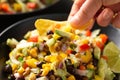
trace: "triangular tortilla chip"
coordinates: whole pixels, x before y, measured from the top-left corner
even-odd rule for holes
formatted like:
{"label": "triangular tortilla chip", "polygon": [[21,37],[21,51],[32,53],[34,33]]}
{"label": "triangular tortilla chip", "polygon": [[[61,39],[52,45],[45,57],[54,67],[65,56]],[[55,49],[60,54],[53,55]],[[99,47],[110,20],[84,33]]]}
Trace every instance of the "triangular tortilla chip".
{"label": "triangular tortilla chip", "polygon": [[37,21],[36,19],[35,26],[36,28],[39,32],[41,36],[47,35],[46,34],[46,32],[49,30],[53,30],[58,29],[69,32],[72,28],[68,22],[66,21],[57,21],[46,19],[38,19]]}

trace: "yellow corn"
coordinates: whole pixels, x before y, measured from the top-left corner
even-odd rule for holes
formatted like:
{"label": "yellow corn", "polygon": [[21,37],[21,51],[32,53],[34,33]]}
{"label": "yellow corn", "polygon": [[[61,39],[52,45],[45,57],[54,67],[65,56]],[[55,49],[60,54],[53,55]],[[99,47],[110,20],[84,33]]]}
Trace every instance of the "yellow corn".
{"label": "yellow corn", "polygon": [[21,9],[22,9],[20,4],[16,3],[14,3],[13,6],[14,10],[17,11],[21,11]]}
{"label": "yellow corn", "polygon": [[53,62],[57,60],[57,56],[55,55],[51,55],[53,56],[47,56],[46,55],[45,60],[49,62]]}
{"label": "yellow corn", "polygon": [[40,75],[42,76],[46,76],[50,70],[50,68],[49,67],[45,67],[43,70],[42,74]]}
{"label": "yellow corn", "polygon": [[87,50],[86,55],[81,55],[81,58],[82,62],[87,63],[92,59],[92,55],[90,51],[88,51]]}
{"label": "yellow corn", "polygon": [[62,59],[66,58],[67,56],[68,55],[64,53],[60,53],[60,55],[58,56],[62,57]]}
{"label": "yellow corn", "polygon": [[53,38],[57,40],[57,39],[61,37],[55,33],[53,35]]}
{"label": "yellow corn", "polygon": [[89,65],[88,63],[87,68],[91,69],[94,69],[94,65],[90,64]]}
{"label": "yellow corn", "polygon": [[74,39],[77,40],[79,39],[79,36],[77,35],[76,34]]}
{"label": "yellow corn", "polygon": [[19,73],[21,74],[25,71],[23,67],[21,67],[18,69],[18,73]]}
{"label": "yellow corn", "polygon": [[42,54],[44,56],[48,53],[44,52],[40,52],[40,54]]}
{"label": "yellow corn", "polygon": [[33,73],[31,73],[29,79],[30,80],[36,80],[36,75]]}
{"label": "yellow corn", "polygon": [[32,59],[28,59],[27,58],[26,63],[29,67],[36,68],[37,67],[36,64],[38,61],[36,59],[30,58]]}
{"label": "yellow corn", "polygon": [[47,64],[43,64],[42,67],[43,69],[47,67],[50,68],[51,64],[49,63],[45,63]]}
{"label": "yellow corn", "polygon": [[31,56],[27,56],[26,59],[31,59],[32,57]]}
{"label": "yellow corn", "polygon": [[13,72],[18,66],[17,64],[13,64],[11,65],[12,67]]}
{"label": "yellow corn", "polygon": [[72,75],[71,75],[66,79],[69,80],[76,80],[74,76]]}
{"label": "yellow corn", "polygon": [[89,40],[87,39],[83,39],[81,42],[84,44],[88,44],[89,42]]}
{"label": "yellow corn", "polygon": [[35,58],[37,57],[37,48],[32,48],[29,52],[30,55]]}

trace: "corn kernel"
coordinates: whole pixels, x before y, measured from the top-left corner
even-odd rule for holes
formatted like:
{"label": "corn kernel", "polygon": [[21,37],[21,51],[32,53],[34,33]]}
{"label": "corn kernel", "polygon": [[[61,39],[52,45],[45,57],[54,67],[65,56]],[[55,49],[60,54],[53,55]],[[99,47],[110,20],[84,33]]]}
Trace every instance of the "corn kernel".
{"label": "corn kernel", "polygon": [[53,62],[57,60],[57,56],[55,55],[51,55],[53,56],[47,56],[46,55],[45,60],[49,62]]}
{"label": "corn kernel", "polygon": [[23,67],[21,67],[18,69],[18,73],[21,74],[25,71]]}
{"label": "corn kernel", "polygon": [[74,76],[72,75],[71,75],[66,79],[69,80],[76,80]]}
{"label": "corn kernel", "polygon": [[14,3],[13,6],[14,10],[17,11],[21,11],[21,9],[22,9],[20,4],[16,3]]}
{"label": "corn kernel", "polygon": [[31,73],[29,79],[30,80],[36,80],[36,75],[33,73]]}
{"label": "corn kernel", "polygon": [[50,68],[49,67],[45,67],[47,68],[43,69],[43,71],[41,75],[42,76],[46,76],[50,70]]}
{"label": "corn kernel", "polygon": [[53,38],[57,40],[57,39],[61,37],[55,33],[53,35]]}
{"label": "corn kernel", "polygon": [[89,65],[88,63],[87,68],[91,69],[94,69],[94,65],[90,64]]}
{"label": "corn kernel", "polygon": [[89,40],[87,39],[83,39],[81,42],[84,44],[88,44],[89,42]]}
{"label": "corn kernel", "polygon": [[18,66],[17,64],[13,64],[11,65],[12,67],[13,72]]}
{"label": "corn kernel", "polygon": [[60,55],[62,58],[63,59],[67,57],[67,54],[63,53],[60,53]]}
{"label": "corn kernel", "polygon": [[35,58],[36,56],[37,58],[37,48],[32,48],[29,52],[30,55]]}
{"label": "corn kernel", "polygon": [[27,65],[33,68],[36,68],[37,67],[36,64],[38,61],[37,60],[32,58],[33,59],[27,59],[26,62]]}
{"label": "corn kernel", "polygon": [[82,55],[81,58],[82,62],[87,63],[91,60],[92,56],[91,52],[89,50],[88,52],[87,50],[86,55]]}
{"label": "corn kernel", "polygon": [[50,63],[45,63],[47,64],[43,64],[42,67],[43,69],[47,67],[50,68],[51,64],[50,66]]}
{"label": "corn kernel", "polygon": [[74,39],[77,40],[79,39],[79,36],[77,35],[76,34]]}
{"label": "corn kernel", "polygon": [[32,57],[31,56],[27,56],[26,59],[31,59]]}

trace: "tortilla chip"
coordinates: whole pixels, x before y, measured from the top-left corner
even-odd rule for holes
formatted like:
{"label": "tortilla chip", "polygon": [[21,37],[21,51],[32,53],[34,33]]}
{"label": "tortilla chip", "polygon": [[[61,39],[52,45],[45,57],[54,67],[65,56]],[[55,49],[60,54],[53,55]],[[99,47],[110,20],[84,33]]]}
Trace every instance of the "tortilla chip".
{"label": "tortilla chip", "polygon": [[[35,23],[35,26],[37,30],[38,30],[40,35],[43,36],[45,36],[47,31],[49,30],[53,30],[53,31],[57,29],[67,32],[70,32],[75,30],[75,27],[74,29],[68,21],[58,21],[46,19],[37,19]],[[92,18],[89,22],[79,28],[79,30],[84,30],[88,28],[89,26],[93,21]]]}
{"label": "tortilla chip", "polygon": [[46,19],[38,19],[37,21],[36,19],[35,26],[36,28],[39,32],[41,36],[43,36],[47,34],[45,33],[49,30],[53,30],[53,31],[57,29],[58,29],[69,32],[72,28],[68,22],[66,21],[57,21]]}

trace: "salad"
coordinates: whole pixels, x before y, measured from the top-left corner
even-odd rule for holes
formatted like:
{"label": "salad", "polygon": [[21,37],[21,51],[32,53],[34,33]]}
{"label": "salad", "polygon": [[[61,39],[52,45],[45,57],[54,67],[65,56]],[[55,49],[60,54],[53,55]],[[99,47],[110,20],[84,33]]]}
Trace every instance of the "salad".
{"label": "salad", "polygon": [[17,41],[16,39],[12,38],[11,38],[7,40],[7,46],[8,44],[11,48],[11,52],[9,54],[9,60],[6,61],[5,71],[8,75],[8,79],[13,80],[112,80],[116,77],[115,73],[120,73],[120,69],[119,68],[120,64],[118,62],[120,61],[119,54],[120,56],[120,51],[116,45],[112,42],[108,42],[108,37],[106,34],[100,33],[99,29],[93,31],[87,30],[82,30],[74,29],[70,26],[68,22],[64,21],[58,22],[60,21],[56,21],[44,19],[40,19],[36,20],[35,25],[36,29],[31,31],[28,31],[25,35],[23,40]]}
{"label": "salad", "polygon": [[45,8],[47,6],[52,4],[56,1],[58,0],[0,0],[0,14],[12,14],[19,13],[30,12],[36,10]]}

